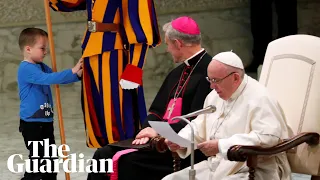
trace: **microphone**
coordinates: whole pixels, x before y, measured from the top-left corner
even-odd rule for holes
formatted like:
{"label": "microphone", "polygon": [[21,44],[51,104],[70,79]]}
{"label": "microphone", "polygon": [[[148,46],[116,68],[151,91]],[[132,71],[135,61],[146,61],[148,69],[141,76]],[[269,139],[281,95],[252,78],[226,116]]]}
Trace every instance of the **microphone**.
{"label": "microphone", "polygon": [[203,114],[212,113],[216,111],[216,107],[212,105],[207,106],[207,107],[200,110],[196,111],[193,112],[182,116],[178,116],[171,119],[177,119],[182,120],[188,124],[190,126],[191,130],[191,161],[191,167],[189,171],[189,180],[195,180],[196,170],[194,168],[194,130],[189,120],[185,118],[187,118],[197,116],[201,114]]}
{"label": "microphone", "polygon": [[188,118],[196,116],[203,114],[212,113],[216,111],[216,107],[212,105],[211,105],[207,106],[207,107],[197,111],[195,111],[191,113],[181,116],[181,117],[186,118]]}

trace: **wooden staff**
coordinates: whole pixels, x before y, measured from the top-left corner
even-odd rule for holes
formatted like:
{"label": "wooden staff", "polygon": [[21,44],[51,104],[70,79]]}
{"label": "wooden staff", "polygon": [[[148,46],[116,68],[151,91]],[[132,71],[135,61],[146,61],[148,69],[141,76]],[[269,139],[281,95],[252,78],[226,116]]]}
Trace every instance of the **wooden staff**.
{"label": "wooden staff", "polygon": [[[48,34],[48,36],[50,51],[52,66],[52,68],[53,72],[57,72],[56,61],[55,51],[54,46],[53,35],[52,30],[52,26],[50,13],[49,2],[48,0],[44,0],[45,13],[46,17],[46,22]],[[59,127],[60,131],[61,145],[66,144],[64,129],[64,125],[62,117],[62,111],[60,97],[60,92],[59,85],[56,84],[55,86],[56,102],[58,113]],[[66,180],[70,180],[70,174],[66,172],[65,173]],[[63,151],[64,156],[67,156],[67,152],[65,151]],[[63,150],[65,150],[65,146],[63,146]],[[63,158],[63,160],[66,160],[66,158]]]}

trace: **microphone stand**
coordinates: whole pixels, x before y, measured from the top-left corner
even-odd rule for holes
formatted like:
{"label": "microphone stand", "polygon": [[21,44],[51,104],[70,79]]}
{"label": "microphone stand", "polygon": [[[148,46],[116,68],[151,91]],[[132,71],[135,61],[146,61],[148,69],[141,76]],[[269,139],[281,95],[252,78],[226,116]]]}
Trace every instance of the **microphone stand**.
{"label": "microphone stand", "polygon": [[188,114],[187,115],[179,116],[172,118],[172,120],[177,119],[185,121],[190,127],[191,129],[191,169],[189,171],[189,180],[195,180],[196,171],[194,169],[194,130],[192,126],[190,121],[187,119],[186,118],[197,116],[201,114],[203,114],[212,113],[216,111],[216,107],[212,105],[210,105],[205,108]]}
{"label": "microphone stand", "polygon": [[196,171],[194,169],[194,130],[190,122],[189,121],[189,120],[182,116],[179,116],[172,118],[172,120],[177,119],[185,121],[190,127],[191,129],[191,169],[189,171],[189,180],[195,180]]}

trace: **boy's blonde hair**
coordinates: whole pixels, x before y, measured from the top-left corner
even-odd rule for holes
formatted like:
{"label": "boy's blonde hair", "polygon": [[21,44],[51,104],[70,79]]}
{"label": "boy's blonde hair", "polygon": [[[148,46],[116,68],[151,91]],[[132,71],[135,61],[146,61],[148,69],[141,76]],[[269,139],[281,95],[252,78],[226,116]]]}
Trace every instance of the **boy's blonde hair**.
{"label": "boy's blonde hair", "polygon": [[23,50],[25,46],[33,46],[36,42],[37,37],[41,36],[44,37],[48,37],[48,36],[47,32],[41,29],[37,28],[26,28],[20,33],[19,40],[19,46],[21,51]]}

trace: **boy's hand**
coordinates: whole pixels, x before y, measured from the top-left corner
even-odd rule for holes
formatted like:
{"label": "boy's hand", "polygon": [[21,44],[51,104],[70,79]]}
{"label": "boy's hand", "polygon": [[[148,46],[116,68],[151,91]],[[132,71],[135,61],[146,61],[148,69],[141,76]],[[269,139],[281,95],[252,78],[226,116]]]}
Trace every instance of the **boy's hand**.
{"label": "boy's hand", "polygon": [[[72,68],[72,72],[73,74],[77,73],[78,74],[77,72],[82,69],[83,59],[84,58],[80,58],[77,64]],[[82,72],[81,73],[82,75]]]}
{"label": "boy's hand", "polygon": [[81,69],[77,72],[77,76],[80,78],[81,78],[83,73],[83,69]]}

